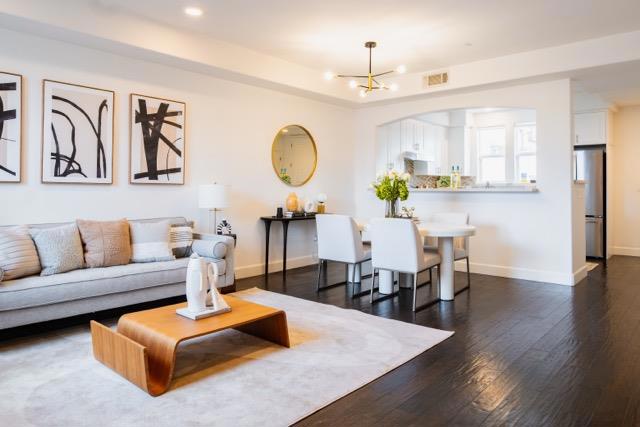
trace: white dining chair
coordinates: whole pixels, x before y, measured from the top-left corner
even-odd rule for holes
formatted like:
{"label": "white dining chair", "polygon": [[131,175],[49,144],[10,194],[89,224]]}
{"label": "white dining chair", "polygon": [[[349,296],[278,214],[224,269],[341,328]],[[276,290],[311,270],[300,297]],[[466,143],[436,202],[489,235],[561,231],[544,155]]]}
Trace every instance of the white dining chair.
{"label": "white dining chair", "polygon": [[[454,261],[466,260],[467,286],[457,291],[456,294],[464,291],[470,289],[471,281],[469,255],[469,237],[460,237],[454,239]],[[469,215],[466,213],[453,212],[449,213],[436,213],[429,216],[427,222],[453,224],[469,224]],[[425,243],[424,250],[432,252],[438,252],[437,238],[425,238]]]}
{"label": "white dining chair", "polygon": [[[367,277],[362,274],[363,270],[362,265],[366,262],[371,260],[371,250],[366,248],[363,244],[357,224],[350,216],[333,214],[316,214],[318,254],[318,264],[317,291],[349,283],[349,270],[351,270],[351,283],[356,284],[356,273],[360,273],[358,282]],[[331,261],[345,264],[345,282],[321,287],[320,282],[324,261]],[[364,293],[358,294],[354,293],[353,297],[360,296]]]}
{"label": "white dining chair", "polygon": [[[375,275],[380,270],[410,274],[413,276],[413,302],[412,307],[414,312],[426,307],[431,304],[417,305],[418,274],[422,272],[429,270],[430,274],[432,268],[440,264],[440,256],[430,251],[424,251],[422,238],[414,222],[408,219],[385,218],[372,220],[371,225],[372,257],[372,267]],[[370,302],[374,303],[373,294],[373,285],[370,294]],[[438,285],[440,280],[438,271]]]}

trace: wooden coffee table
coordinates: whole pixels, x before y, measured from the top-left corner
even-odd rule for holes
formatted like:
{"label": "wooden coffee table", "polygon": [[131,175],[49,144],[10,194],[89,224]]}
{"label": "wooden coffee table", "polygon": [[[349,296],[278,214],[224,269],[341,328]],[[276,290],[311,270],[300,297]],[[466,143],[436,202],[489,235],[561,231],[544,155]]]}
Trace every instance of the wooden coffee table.
{"label": "wooden coffee table", "polygon": [[264,339],[286,347],[290,347],[286,316],[284,311],[242,300],[229,295],[222,296],[233,309],[227,313],[195,321],[176,314],[176,309],[185,307],[186,303],[177,304],[123,315],[119,320],[116,331],[92,320],[91,327],[94,357],[154,397],[168,391],[174,370],[177,346],[182,341],[232,328]]}

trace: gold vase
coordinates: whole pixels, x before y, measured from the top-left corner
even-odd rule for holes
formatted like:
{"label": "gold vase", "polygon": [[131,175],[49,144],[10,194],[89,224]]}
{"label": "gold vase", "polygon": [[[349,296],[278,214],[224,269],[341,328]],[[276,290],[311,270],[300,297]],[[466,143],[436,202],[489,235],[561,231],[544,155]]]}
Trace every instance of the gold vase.
{"label": "gold vase", "polygon": [[293,192],[288,195],[288,196],[286,200],[286,205],[287,211],[294,212],[298,211],[298,199],[297,194]]}
{"label": "gold vase", "polygon": [[318,203],[317,208],[317,213],[322,214],[326,213],[325,212],[325,204],[323,203]]}

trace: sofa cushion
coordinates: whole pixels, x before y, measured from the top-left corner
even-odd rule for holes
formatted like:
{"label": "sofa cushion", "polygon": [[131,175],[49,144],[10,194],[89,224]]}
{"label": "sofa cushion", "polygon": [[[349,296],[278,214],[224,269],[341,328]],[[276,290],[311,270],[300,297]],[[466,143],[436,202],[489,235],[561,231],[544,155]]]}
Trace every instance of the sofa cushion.
{"label": "sofa cushion", "polygon": [[71,224],[58,227],[42,229],[30,230],[33,239],[36,246],[42,268],[41,275],[46,276],[83,268],[84,264],[84,259],[81,239],[76,224]]}
{"label": "sofa cushion", "polygon": [[[4,311],[45,305],[153,287],[184,282],[186,277],[186,271],[189,259],[184,258],[176,260],[161,262],[133,264],[100,268],[77,270],[65,273],[48,276],[32,276],[5,282],[0,287],[0,311]],[[207,259],[208,262],[216,262],[219,275],[226,275],[226,262],[222,260]]]}
{"label": "sofa cushion", "polygon": [[113,266],[127,264],[130,262],[131,252],[129,224],[126,220],[108,221],[98,221],[82,220],[78,219],[76,223],[80,233],[84,249],[84,253],[85,265],[90,268]]}
{"label": "sofa cushion", "polygon": [[3,280],[10,280],[39,273],[41,269],[37,251],[32,239],[26,226],[18,226],[0,230],[0,270],[5,274],[0,274],[0,282]]}
{"label": "sofa cushion", "polygon": [[170,221],[165,220],[154,222],[131,222],[130,224],[132,255],[132,262],[137,263],[152,262],[173,260],[175,258],[169,246],[170,232]]}

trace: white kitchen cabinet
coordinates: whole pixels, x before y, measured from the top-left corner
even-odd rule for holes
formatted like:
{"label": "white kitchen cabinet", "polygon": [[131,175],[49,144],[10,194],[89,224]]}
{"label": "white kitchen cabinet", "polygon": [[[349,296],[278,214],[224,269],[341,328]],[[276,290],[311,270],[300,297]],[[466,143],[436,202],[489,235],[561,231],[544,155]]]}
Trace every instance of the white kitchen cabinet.
{"label": "white kitchen cabinet", "polygon": [[575,138],[574,145],[598,145],[607,143],[608,111],[597,111],[595,112],[586,112],[574,114],[574,128]]}

